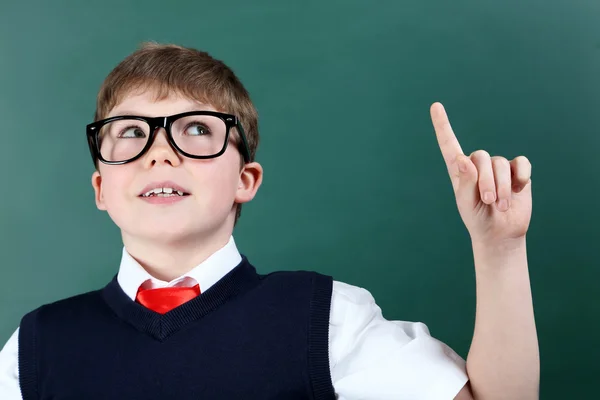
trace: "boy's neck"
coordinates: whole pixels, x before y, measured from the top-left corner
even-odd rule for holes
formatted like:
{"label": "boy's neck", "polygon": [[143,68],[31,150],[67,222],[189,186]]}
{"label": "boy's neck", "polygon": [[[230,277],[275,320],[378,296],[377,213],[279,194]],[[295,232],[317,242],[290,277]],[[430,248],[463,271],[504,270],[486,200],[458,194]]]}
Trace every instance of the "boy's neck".
{"label": "boy's neck", "polygon": [[153,277],[159,280],[168,282],[185,275],[212,255],[227,244],[231,236],[231,232],[207,237],[195,238],[188,241],[184,241],[175,243],[157,243],[156,241],[144,240],[128,237],[124,233],[123,238],[123,242],[127,252]]}

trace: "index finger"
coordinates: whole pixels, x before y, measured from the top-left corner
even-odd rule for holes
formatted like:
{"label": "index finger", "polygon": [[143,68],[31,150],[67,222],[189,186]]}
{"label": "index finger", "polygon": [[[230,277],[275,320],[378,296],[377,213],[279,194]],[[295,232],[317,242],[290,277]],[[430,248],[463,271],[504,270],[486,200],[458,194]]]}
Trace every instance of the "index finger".
{"label": "index finger", "polygon": [[448,173],[452,182],[452,186],[456,190],[458,185],[459,175],[458,166],[456,162],[458,156],[463,154],[461,147],[453,131],[443,105],[437,101],[430,107],[431,116],[437,139],[443,157],[446,164]]}
{"label": "index finger", "polygon": [[452,165],[456,159],[458,155],[464,154],[461,147],[453,131],[443,105],[437,101],[431,107],[430,112],[438,143],[444,159],[447,165],[448,166]]}

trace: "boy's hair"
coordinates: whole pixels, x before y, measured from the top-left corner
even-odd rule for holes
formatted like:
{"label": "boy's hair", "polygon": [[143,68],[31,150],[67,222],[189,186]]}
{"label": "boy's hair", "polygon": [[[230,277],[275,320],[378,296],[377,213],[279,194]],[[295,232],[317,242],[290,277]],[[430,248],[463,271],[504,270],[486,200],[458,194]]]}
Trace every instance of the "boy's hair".
{"label": "boy's hair", "polygon": [[[244,128],[250,153],[250,162],[254,161],[259,139],[257,112],[246,89],[231,69],[221,61],[213,58],[206,52],[170,44],[163,45],[152,42],[147,42],[117,65],[106,78],[99,90],[94,121],[103,120],[118,103],[132,91],[150,89],[156,93],[157,100],[165,98],[173,92],[213,106],[219,111],[236,115]],[[241,211],[241,207],[238,203],[236,221]],[[238,144],[240,140],[236,134],[235,139]]]}

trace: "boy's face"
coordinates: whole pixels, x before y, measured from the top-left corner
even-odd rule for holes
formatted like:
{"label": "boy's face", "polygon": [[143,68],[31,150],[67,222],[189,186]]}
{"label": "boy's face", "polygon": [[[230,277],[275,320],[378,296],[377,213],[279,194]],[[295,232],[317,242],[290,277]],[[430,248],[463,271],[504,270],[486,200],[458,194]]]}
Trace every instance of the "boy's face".
{"label": "boy's face", "polygon": [[[236,146],[230,141],[224,154],[216,158],[201,160],[191,159],[181,155],[169,145],[164,129],[159,129],[151,148],[138,160],[122,165],[108,165],[101,163],[92,178],[97,207],[102,210],[106,210],[122,232],[124,241],[142,240],[157,244],[181,243],[187,240],[197,243],[198,239],[208,239],[213,236],[229,237],[233,228],[235,217],[235,204],[251,201],[262,182],[262,167],[257,163],[246,164],[240,171],[240,154]],[[141,93],[132,93],[114,108],[107,117],[126,114],[151,117],[166,116],[189,111],[202,110],[219,111],[210,106],[176,95],[155,102],[154,92],[148,91]],[[168,198],[142,197],[143,193],[149,190],[154,188],[177,185],[188,194],[174,199]]]}

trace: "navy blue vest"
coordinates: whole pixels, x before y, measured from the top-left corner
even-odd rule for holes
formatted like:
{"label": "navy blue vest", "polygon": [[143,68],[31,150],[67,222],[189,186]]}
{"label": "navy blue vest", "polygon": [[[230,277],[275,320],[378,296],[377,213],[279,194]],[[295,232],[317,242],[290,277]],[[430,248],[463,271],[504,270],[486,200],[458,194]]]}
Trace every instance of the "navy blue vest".
{"label": "navy blue vest", "polygon": [[191,399],[287,399],[335,399],[328,361],[328,334],[332,278],[312,272],[278,272],[260,276],[244,256],[241,263],[217,283],[196,298],[163,315],[151,311],[133,301],[122,291],[115,278],[103,289],[45,305],[26,315],[21,321],[19,339],[19,364],[20,384],[24,400],[168,399],[186,400]]}

